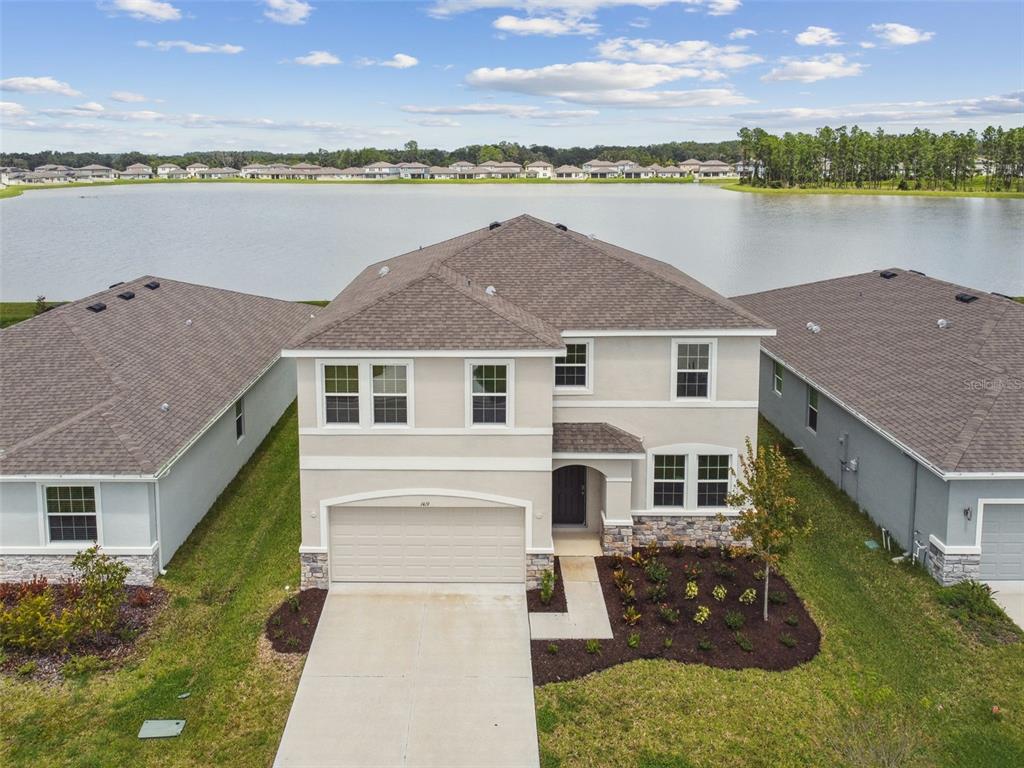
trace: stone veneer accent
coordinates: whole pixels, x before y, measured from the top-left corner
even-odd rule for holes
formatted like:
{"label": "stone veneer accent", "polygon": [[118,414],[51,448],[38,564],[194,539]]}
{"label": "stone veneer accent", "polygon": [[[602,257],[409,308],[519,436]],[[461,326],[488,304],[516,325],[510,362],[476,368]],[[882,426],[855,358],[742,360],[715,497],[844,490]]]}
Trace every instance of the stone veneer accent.
{"label": "stone veneer accent", "polygon": [[[59,581],[76,577],[77,573],[72,567],[73,555],[40,554],[26,555],[6,555],[0,555],[0,582],[17,582],[30,580],[36,576],[42,576],[51,581]],[[152,555],[118,555],[113,558],[127,564],[130,568],[126,583],[133,585],[152,586],[159,571],[158,555],[155,551]]]}
{"label": "stone veneer accent", "polygon": [[554,568],[554,555],[549,553],[527,553],[526,558],[526,589],[533,589],[539,588],[540,584],[540,577],[543,572]]}
{"label": "stone veneer accent", "polygon": [[736,521],[733,517],[721,521],[715,516],[678,516],[636,515],[633,524],[633,546],[641,547],[655,540],[659,546],[667,546],[678,541],[687,546],[730,546],[741,542],[736,542],[730,533]]}
{"label": "stone veneer accent", "polygon": [[304,590],[314,588],[329,589],[328,553],[300,553],[300,589]]}
{"label": "stone veneer accent", "polygon": [[948,586],[966,580],[977,580],[980,574],[980,554],[954,554],[942,552],[933,542],[929,542],[927,562],[926,566],[930,574],[943,586]]}
{"label": "stone veneer accent", "polygon": [[602,534],[602,551],[605,556],[619,554],[627,556],[632,554],[634,529],[632,524],[622,525],[614,525],[606,522],[603,527]]}

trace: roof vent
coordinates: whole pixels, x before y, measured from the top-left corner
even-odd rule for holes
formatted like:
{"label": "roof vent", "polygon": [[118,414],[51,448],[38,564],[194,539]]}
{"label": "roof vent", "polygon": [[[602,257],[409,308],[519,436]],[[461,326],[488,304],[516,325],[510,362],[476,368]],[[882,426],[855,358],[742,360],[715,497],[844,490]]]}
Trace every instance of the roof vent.
{"label": "roof vent", "polygon": [[489,296],[495,296],[497,292],[495,286],[490,285],[485,288],[485,294]]}
{"label": "roof vent", "polygon": [[157,281],[151,281],[145,284],[146,289],[155,290],[159,288],[161,284]]}
{"label": "roof vent", "polygon": [[191,318],[187,319],[186,318],[185,325],[188,327],[192,326],[193,322]]}
{"label": "roof vent", "polygon": [[489,225],[488,229],[492,231],[497,228],[501,226],[501,222],[497,221],[492,221]]}
{"label": "roof vent", "polygon": [[970,294],[961,292],[956,294],[955,297],[956,301],[967,304],[977,301],[978,297]]}
{"label": "roof vent", "polygon": [[559,223],[557,223],[553,226],[557,229],[565,232],[567,229],[566,225]]}
{"label": "roof vent", "polygon": [[104,311],[106,308],[106,304],[102,302],[97,302],[88,306],[87,309],[92,312],[97,313]]}
{"label": "roof vent", "polygon": [[121,282],[116,282],[108,287],[108,289],[113,289],[111,288],[117,287],[124,284],[124,281],[119,281]]}
{"label": "roof vent", "polygon": [[880,272],[880,277],[887,280],[897,277],[898,273],[890,270]]}
{"label": "roof vent", "polygon": [[819,325],[813,322],[808,322],[806,325],[807,330],[812,333],[816,334],[820,333],[821,329]]}
{"label": "roof vent", "polygon": [[379,277],[383,277],[389,274],[391,270],[386,264],[379,269],[378,273]]}
{"label": "roof vent", "polygon": [[946,319],[942,318],[937,321],[937,327],[940,329],[945,329],[951,327],[951,322]]}
{"label": "roof vent", "polygon": [[910,269],[909,272],[922,276],[928,276],[923,272],[918,270]]}
{"label": "roof vent", "polygon": [[132,291],[125,291],[119,294],[118,293],[118,298],[125,300],[130,300],[135,297],[135,293]]}
{"label": "roof vent", "polygon": [[170,407],[169,403],[165,402],[159,406],[160,411],[161,411],[165,413],[169,411]]}

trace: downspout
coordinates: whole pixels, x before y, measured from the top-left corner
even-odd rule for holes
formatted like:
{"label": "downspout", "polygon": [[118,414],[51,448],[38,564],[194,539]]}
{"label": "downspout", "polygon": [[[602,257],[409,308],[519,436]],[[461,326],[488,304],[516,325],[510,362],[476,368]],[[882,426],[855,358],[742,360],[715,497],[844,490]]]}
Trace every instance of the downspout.
{"label": "downspout", "polygon": [[916,517],[918,493],[918,482],[919,464],[913,459],[909,457],[912,462],[914,473],[912,491],[912,502],[910,523],[910,537],[908,540],[910,544],[909,550],[914,553],[912,560],[916,557],[917,547],[917,540]]}
{"label": "downspout", "polygon": [[162,533],[161,516],[160,493],[160,479],[155,482],[155,495],[154,495],[156,515],[157,549],[158,559],[158,566],[160,575],[165,575],[166,571],[164,565],[162,554]]}

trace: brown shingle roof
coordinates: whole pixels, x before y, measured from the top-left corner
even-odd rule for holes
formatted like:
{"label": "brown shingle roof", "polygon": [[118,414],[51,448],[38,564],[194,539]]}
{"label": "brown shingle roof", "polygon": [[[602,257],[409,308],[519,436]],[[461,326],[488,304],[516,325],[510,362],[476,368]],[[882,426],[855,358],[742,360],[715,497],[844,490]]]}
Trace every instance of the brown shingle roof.
{"label": "brown shingle roof", "polygon": [[[507,221],[493,229],[480,229],[374,265],[361,272],[293,343],[295,349],[561,349],[562,330],[701,329],[766,329],[763,321],[669,265],[524,215]],[[497,295],[487,296],[485,288],[494,285]]]}
{"label": "brown shingle roof", "polygon": [[621,454],[644,454],[643,442],[640,438],[619,428],[606,423],[597,422],[585,423],[553,423],[553,453],[598,453]]}
{"label": "brown shingle roof", "polygon": [[[151,475],[158,472],[276,359],[285,341],[310,320],[311,307],[278,300],[159,278],[160,287],[153,291],[143,286],[154,278],[143,277],[50,311],[0,331],[0,398],[4,406],[0,424],[0,474],[90,474]],[[85,309],[96,301],[108,307],[97,314]],[[135,298],[125,301],[116,295],[133,290]]]}
{"label": "brown shingle roof", "polygon": [[[874,272],[737,297],[737,301],[778,325],[778,336],[762,340],[763,348],[943,472],[1024,472],[1024,311],[1024,306],[1007,299],[895,268],[896,277],[887,280]],[[978,297],[968,305],[955,300],[955,294],[964,292]],[[810,333],[805,326],[811,321],[821,327],[820,334]],[[951,324],[943,330],[936,325],[940,318]]]}

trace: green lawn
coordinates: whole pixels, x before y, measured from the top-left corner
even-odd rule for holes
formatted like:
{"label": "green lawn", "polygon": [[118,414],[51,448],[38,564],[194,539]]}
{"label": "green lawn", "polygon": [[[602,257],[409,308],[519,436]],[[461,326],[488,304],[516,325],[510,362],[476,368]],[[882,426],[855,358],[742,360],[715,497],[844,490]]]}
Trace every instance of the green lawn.
{"label": "green lawn", "polygon": [[[936,602],[937,585],[921,571],[891,565],[884,556],[862,546],[876,532],[851,501],[815,469],[799,463],[793,469],[792,491],[814,520],[815,532],[797,547],[783,571],[804,599],[824,634],[820,656],[802,667],[784,672],[731,671],[659,661],[634,662],[576,681],[546,686],[537,690],[538,721],[544,766],[608,766],[653,768],[868,765],[890,765],[880,762],[846,763],[829,747],[831,740],[887,743],[884,733],[912,732],[923,753],[918,760],[897,763],[908,766],[976,766],[980,768],[1014,768],[1024,765],[1024,644],[988,648],[975,642],[948,620]],[[852,687],[891,688],[890,703],[868,708],[869,718],[851,717],[847,709],[857,704]],[[778,439],[774,428],[761,420],[761,441]],[[1000,723],[991,714],[993,704],[1007,712]],[[873,735],[856,739],[849,734],[858,727]],[[873,718],[889,725],[877,730]]]}
{"label": "green lawn", "polygon": [[[284,598],[284,585],[295,586],[298,578],[299,506],[296,417],[294,404],[170,563],[167,576],[158,581],[170,594],[170,604],[139,650],[138,658],[127,666],[80,683],[65,683],[58,688],[0,678],[0,766],[154,766],[267,766],[272,762],[298,679],[298,666],[262,660],[256,644],[267,616]],[[135,736],[145,718],[185,718],[188,722],[181,738],[140,742]],[[177,700],[178,693],[191,692],[189,699]]]}
{"label": "green lawn", "polygon": [[971,190],[900,190],[892,187],[874,188],[838,188],[826,187],[804,188],[776,188],[756,187],[735,182],[720,184],[719,188],[724,190],[774,195],[874,195],[897,196],[1014,198],[1019,199],[1024,198],[1024,191],[986,191],[982,180],[981,184],[975,183]]}
{"label": "green lawn", "polygon": [[[35,315],[36,302],[32,301],[27,301],[23,302],[0,302],[0,329],[15,324]],[[48,306],[52,307],[57,306],[63,302],[46,302]]]}

